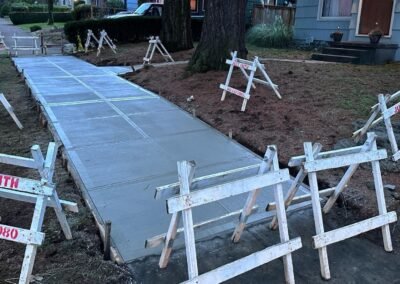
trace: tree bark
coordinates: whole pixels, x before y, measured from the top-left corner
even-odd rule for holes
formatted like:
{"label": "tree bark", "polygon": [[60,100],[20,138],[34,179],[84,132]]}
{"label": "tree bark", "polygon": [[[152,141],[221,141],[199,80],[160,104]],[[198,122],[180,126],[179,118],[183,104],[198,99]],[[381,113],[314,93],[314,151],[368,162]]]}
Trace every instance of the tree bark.
{"label": "tree bark", "polygon": [[181,50],[185,50],[193,48],[192,34],[191,25],[191,15],[190,4],[189,0],[165,0],[164,3],[162,18],[162,22],[161,39],[167,50],[172,52]]}
{"label": "tree bark", "polygon": [[245,45],[245,20],[246,0],[207,0],[205,17],[200,41],[189,63],[189,69],[193,72],[205,72],[209,70],[218,70],[226,68],[225,60],[230,56],[230,52],[234,51],[238,51],[238,57],[242,58],[246,58],[247,52]]}
{"label": "tree bark", "polygon": [[53,9],[54,4],[53,0],[47,0],[48,2],[48,17],[49,15],[48,21],[48,25],[52,25],[54,24]]}

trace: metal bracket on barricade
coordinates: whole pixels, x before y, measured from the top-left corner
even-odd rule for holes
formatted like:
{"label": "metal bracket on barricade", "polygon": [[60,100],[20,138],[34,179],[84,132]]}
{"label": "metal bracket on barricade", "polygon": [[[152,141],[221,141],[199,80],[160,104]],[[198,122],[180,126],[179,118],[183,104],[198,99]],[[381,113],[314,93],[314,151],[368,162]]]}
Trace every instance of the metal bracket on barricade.
{"label": "metal bracket on barricade", "polygon": [[30,279],[32,272],[38,246],[43,244],[45,236],[41,231],[45,213],[47,207],[53,207],[66,239],[72,239],[72,234],[65,215],[63,209],[73,212],[78,212],[77,204],[59,199],[53,181],[53,177],[55,169],[55,164],[58,148],[55,143],[50,143],[48,147],[46,158],[44,158],[39,146],[35,144],[31,149],[33,159],[3,154],[0,154],[0,163],[1,163],[38,170],[41,177],[40,181],[3,174],[0,174],[0,198],[6,198],[35,204],[31,226],[29,230],[0,224],[0,239],[26,244],[26,249],[19,280],[19,284],[25,284],[30,283]]}
{"label": "metal bracket on barricade", "polygon": [[[87,53],[90,46],[92,44],[95,46],[96,46],[96,43],[98,47],[99,45],[99,41],[95,35],[94,34],[92,30],[88,29],[87,35],[84,47],[85,47],[85,53]],[[95,42],[95,44],[92,43],[92,42],[92,38]]]}
{"label": "metal bracket on barricade", "polygon": [[[185,283],[218,283],[228,280],[275,259],[283,258],[285,277],[287,283],[294,283],[294,273],[291,253],[302,247],[301,238],[289,239],[286,215],[283,199],[282,183],[291,180],[287,169],[280,170],[275,146],[270,146],[265,156],[265,161],[258,168],[258,172],[254,175],[232,181],[210,185],[204,188],[193,190],[194,181],[202,182],[217,177],[223,177],[225,173],[220,175],[216,174],[207,177],[194,178],[195,166],[194,162],[183,161],[178,163],[179,185],[179,194],[167,199],[167,211],[172,217],[167,233],[162,236],[162,241],[159,236],[146,240],[146,247],[155,247],[148,243],[164,244],[159,264],[160,268],[165,268],[168,263],[172,249],[173,243],[179,233],[184,235],[189,278]],[[202,224],[193,224],[192,212],[193,208],[242,194],[249,193],[249,200],[255,200],[260,189],[273,186],[278,215],[278,221],[280,225],[280,243],[267,248],[203,274],[199,275],[198,271],[194,229]],[[246,212],[248,217],[255,208],[254,203],[247,201],[244,209],[237,213]],[[240,218],[238,227],[242,229],[244,219]],[[162,187],[175,190],[176,184]],[[183,228],[178,229],[179,221],[183,218]],[[228,216],[217,217],[218,221]],[[207,223],[212,221],[210,220],[201,223]],[[263,172],[269,169],[268,173]]]}
{"label": "metal bracket on barricade", "polygon": [[[392,154],[392,160],[396,161],[400,159],[400,153],[398,145],[396,140],[391,121],[391,117],[395,115],[400,112],[400,103],[398,103],[389,108],[386,104],[391,103],[400,97],[400,91],[399,91],[392,95],[386,95],[380,94],[378,98],[379,98],[379,103],[374,105],[371,109],[371,114],[369,118],[363,127],[353,133],[353,137],[357,143],[364,135],[367,131],[382,121],[384,121],[387,132],[388,138],[391,146]],[[376,119],[380,112],[382,115]]]}
{"label": "metal bracket on barricade", "polygon": [[[12,47],[13,52],[14,50],[14,55],[17,56],[18,56],[18,51],[32,51],[32,54],[36,55],[39,54],[40,48],[38,43],[39,39],[39,37],[37,36],[17,36],[15,33],[12,37],[13,41],[14,39],[14,44]],[[21,41],[21,40],[26,42],[26,41],[30,40],[32,41],[32,45],[19,45],[19,41]]]}
{"label": "metal bracket on barricade", "polygon": [[[368,133],[368,137],[364,145],[356,147],[327,152],[321,152],[321,144],[304,143],[305,156],[301,156],[292,158],[289,163],[290,167],[298,166],[302,167],[294,182],[299,183],[307,176],[309,180],[311,194],[300,198],[302,200],[311,198],[316,232],[316,234],[313,238],[313,247],[319,251],[321,274],[324,279],[330,279],[330,271],[327,252],[327,246],[375,229],[381,228],[383,237],[384,247],[386,251],[393,251],[389,227],[389,224],[397,221],[397,217],[396,212],[387,212],[379,161],[387,158],[386,150],[378,150],[376,143],[376,135],[373,133]],[[322,213],[328,213],[331,209],[340,195],[343,191],[358,168],[362,163],[371,163],[377,199],[379,215],[354,224],[350,225],[327,232],[325,232]],[[345,173],[336,187],[320,191],[319,190],[317,179],[317,172],[327,170],[340,168],[348,167]],[[291,203],[296,190],[294,185],[289,191],[286,197],[285,204],[287,207]],[[322,210],[321,209],[320,196],[330,196]],[[270,226],[274,228],[278,227],[273,221]]]}
{"label": "metal bracket on barricade", "polygon": [[[247,103],[250,98],[250,94],[251,88],[256,88],[254,83],[258,83],[262,84],[271,88],[279,99],[281,99],[281,96],[278,90],[278,85],[274,84],[267,73],[264,65],[260,63],[258,57],[255,57],[254,61],[245,60],[237,57],[237,50],[236,52],[231,53],[232,59],[225,61],[230,66],[226,80],[225,84],[220,84],[220,89],[224,90],[221,98],[221,102],[225,100],[226,94],[228,92],[243,98],[243,102],[242,104],[241,111],[245,111]],[[235,67],[239,68],[241,72],[247,80],[247,86],[245,92],[244,92],[229,86],[231,79]],[[255,78],[256,73],[260,69],[263,79]],[[246,70],[250,71],[249,75]]]}
{"label": "metal bracket on barricade", "polygon": [[97,55],[98,56],[100,55],[102,47],[103,48],[104,48],[103,45],[104,42],[109,46],[112,51],[116,54],[116,46],[108,35],[106,31],[104,30],[103,29],[100,33],[100,38],[98,42]]}
{"label": "metal bracket on barricade", "polygon": [[156,48],[166,61],[174,62],[173,58],[171,56],[165,47],[162,43],[158,36],[154,37],[152,36],[149,41],[149,45],[145,56],[143,59],[143,65],[150,64],[151,64],[155,50],[156,50]]}
{"label": "metal bracket on barricade", "polygon": [[23,129],[23,126],[15,114],[13,108],[5,97],[3,93],[0,93],[0,101],[3,105],[16,124],[17,125],[19,129]]}

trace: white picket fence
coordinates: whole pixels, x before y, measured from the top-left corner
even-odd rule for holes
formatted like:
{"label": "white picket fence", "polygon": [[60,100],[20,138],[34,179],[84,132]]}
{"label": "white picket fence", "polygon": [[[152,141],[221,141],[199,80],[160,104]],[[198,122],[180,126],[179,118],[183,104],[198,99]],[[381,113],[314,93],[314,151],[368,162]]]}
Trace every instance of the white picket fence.
{"label": "white picket fence", "polygon": [[45,213],[47,207],[53,207],[66,239],[72,239],[72,234],[65,215],[63,209],[73,212],[78,212],[77,204],[69,201],[60,200],[55,189],[56,185],[53,182],[53,178],[58,147],[55,143],[50,143],[48,147],[46,158],[44,158],[39,146],[35,144],[31,149],[33,158],[29,158],[0,154],[0,163],[39,170],[38,171],[42,180],[35,180],[8,175],[4,174],[0,174],[0,198],[5,198],[35,204],[31,226],[29,230],[0,224],[0,239],[21,243],[26,245],[26,249],[19,280],[20,284],[29,284],[32,272],[38,246],[43,244],[46,235],[41,231]]}
{"label": "white picket fence", "polygon": [[[387,104],[393,102],[400,97],[400,91],[399,91],[392,95],[386,95],[380,94],[378,97],[379,103],[375,105],[371,108],[371,114],[369,118],[363,127],[353,133],[353,137],[357,143],[367,132],[367,131],[382,121],[384,121],[387,132],[388,138],[391,146],[392,154],[392,160],[396,161],[400,159],[400,153],[398,145],[396,140],[391,121],[391,117],[395,115],[400,112],[400,102],[388,108]],[[380,117],[376,119],[376,117],[381,113]]]}
{"label": "white picket fence", "polygon": [[[294,283],[294,273],[291,253],[302,247],[301,238],[290,239],[289,235],[283,196],[282,183],[290,181],[288,169],[280,170],[276,148],[270,145],[262,163],[258,167],[258,174],[226,182],[218,182],[222,177],[226,176],[227,172],[214,174],[207,177],[194,178],[195,170],[194,162],[183,161],[178,163],[179,182],[156,189],[156,196],[161,194],[161,191],[168,191],[167,212],[173,215],[167,233],[150,239],[146,241],[146,247],[152,247],[163,244],[163,248],[159,263],[160,268],[166,268],[173,248],[173,243],[179,233],[184,233],[189,280],[184,283],[218,283],[228,280],[275,259],[283,258],[285,277],[287,283]],[[243,209],[232,214],[236,216],[239,212],[240,217],[232,239],[238,241],[245,226],[249,215],[255,211],[255,201],[262,188],[273,187],[280,230],[280,243],[257,252],[203,274],[199,275],[198,271],[194,229],[209,223],[213,223],[217,220],[228,219],[230,214],[197,224],[193,224],[192,209],[214,202],[245,193],[249,194]],[[194,190],[194,182],[205,182],[214,180],[214,185]],[[178,228],[181,217],[183,221],[183,228]],[[173,195],[178,185],[179,191],[178,195]],[[229,172],[241,173],[242,169],[237,171],[233,170]]]}
{"label": "white picket fence", "polygon": [[[267,73],[265,66],[260,63],[258,57],[255,57],[253,61],[244,60],[237,57],[237,50],[236,52],[231,53],[232,59],[225,62],[230,66],[226,80],[225,84],[220,84],[220,87],[223,91],[221,101],[225,101],[226,93],[228,92],[243,98],[243,102],[242,104],[241,111],[245,111],[247,103],[250,98],[250,94],[251,88],[257,89],[254,83],[259,83],[271,88],[279,99],[281,99],[281,96],[278,90],[278,86],[274,84]],[[245,92],[243,92],[230,86],[231,79],[235,67],[239,69],[247,81],[247,86]],[[255,76],[258,69],[261,73],[263,79],[256,78]],[[246,70],[250,71],[249,75]]]}
{"label": "white picket fence", "polygon": [[3,51],[7,51],[9,55],[10,51],[9,48],[5,42],[5,35],[4,37],[0,31],[0,52]]}

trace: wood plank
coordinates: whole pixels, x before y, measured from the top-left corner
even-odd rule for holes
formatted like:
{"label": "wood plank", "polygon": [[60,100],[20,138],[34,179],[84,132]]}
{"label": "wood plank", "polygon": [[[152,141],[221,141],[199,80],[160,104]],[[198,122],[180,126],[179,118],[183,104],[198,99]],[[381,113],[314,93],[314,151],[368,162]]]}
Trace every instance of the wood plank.
{"label": "wood plank", "polygon": [[393,106],[389,108],[384,112],[383,113],[383,118],[385,119],[390,118],[396,114],[400,112],[400,102],[398,103]]}
{"label": "wood plank", "polygon": [[[305,194],[303,195],[294,197],[291,202],[290,205],[298,204],[303,202],[311,200],[311,194]],[[331,195],[334,192],[335,188],[336,187],[331,187],[333,188],[328,188],[323,190],[319,190],[319,196],[322,197],[327,197]],[[274,202],[272,202],[268,204],[266,210],[268,211],[272,211],[276,210],[276,203]]]}
{"label": "wood plank", "polygon": [[[324,233],[324,225],[322,216],[321,207],[319,196],[319,190],[318,185],[317,176],[316,172],[312,172],[308,171],[308,177],[310,185],[310,189],[312,200],[312,205],[314,221],[316,233],[318,235]],[[318,249],[320,265],[320,270],[322,278],[327,280],[331,278],[330,273],[329,262],[327,252],[327,247],[322,247]],[[311,142],[304,143],[304,148],[306,159],[306,163],[314,161],[313,147]]]}
{"label": "wood plank", "polygon": [[312,237],[313,241],[313,247],[317,249],[348,239],[361,234],[389,224],[397,221],[397,217],[396,212],[392,212],[374,217],[363,221],[330,231]]}
{"label": "wood plank", "polygon": [[231,87],[227,86],[223,84],[220,84],[220,89],[221,89],[228,92],[238,96],[246,99],[250,99],[250,95],[247,94],[241,91]]}
{"label": "wood plank", "polygon": [[285,169],[279,171],[251,177],[219,185],[214,186],[200,190],[191,193],[173,197],[167,200],[167,210],[169,214],[181,211],[185,209],[196,207],[202,205],[251,191],[258,188],[266,187],[290,180],[289,170]]}
{"label": "wood plank", "polygon": [[[6,189],[0,188],[0,197],[29,203],[36,203],[37,197],[37,196],[38,195],[29,193],[23,192],[18,192],[18,194],[15,194],[15,191]],[[72,202],[63,200],[59,200],[64,210],[75,213],[78,213],[79,211],[77,203]],[[55,207],[55,204],[51,201],[49,197],[48,196],[47,202],[48,206],[53,207]]]}
{"label": "wood plank", "polygon": [[17,166],[34,169],[38,169],[35,160],[30,158],[27,158],[16,156],[4,154],[0,154],[0,163],[2,163]]}
{"label": "wood plank", "polygon": [[233,278],[237,276],[269,262],[301,248],[302,247],[301,238],[296,238],[287,242],[269,247],[265,249],[235,261],[227,264],[216,269],[184,282],[182,283],[220,283]]}
{"label": "wood plank", "polygon": [[[205,182],[209,182],[209,180],[214,179],[213,181],[217,182],[230,175],[238,174],[247,171],[259,168],[260,164],[256,164],[248,166],[239,168],[204,176],[195,178],[194,177],[191,189],[194,190],[203,186],[204,186]],[[161,186],[156,188],[155,197],[156,200],[163,198],[167,199],[176,195],[179,194],[179,182],[168,184],[169,185]]]}
{"label": "wood plank", "polygon": [[6,98],[5,98],[4,94],[0,93],[0,100],[7,111],[12,118],[14,122],[15,122],[19,129],[23,129],[23,125],[22,124],[16,115],[13,108]]}
{"label": "wood plank", "polygon": [[0,224],[0,239],[11,241],[24,244],[31,245],[42,245],[44,241],[45,235],[44,233],[28,230],[11,226]]}
{"label": "wood plank", "polygon": [[[182,216],[184,228],[185,243],[188,271],[189,279],[192,279],[198,276],[198,272],[197,257],[195,243],[195,238],[193,222],[192,211],[191,207],[189,207],[178,211],[182,211]],[[181,195],[186,195],[190,194],[190,181],[193,171],[194,171],[193,166],[190,162],[186,161],[182,161],[177,163],[178,169],[179,180],[181,184]]]}
{"label": "wood plank", "polygon": [[[214,218],[195,224],[194,227],[195,230],[205,230],[209,228],[216,227],[223,224],[236,220],[240,214],[241,214],[242,210],[238,210],[229,213],[225,215]],[[165,244],[167,234],[165,233],[153,237],[145,241],[145,248],[153,248]],[[259,206],[255,205],[252,209],[251,213],[248,215],[250,216],[258,212]],[[184,231],[183,227],[177,229],[176,236],[177,239]]]}
{"label": "wood plank", "polygon": [[2,188],[16,191],[16,195],[18,191],[27,192],[27,193],[44,195],[48,196],[52,196],[54,188],[44,185],[39,181],[23,178],[18,177],[9,175],[5,175],[0,173],[0,188]]}
{"label": "wood plank", "polygon": [[[391,146],[392,153],[397,153],[399,150],[396,139],[396,137],[395,137],[390,117],[386,117],[388,118],[384,118],[384,121],[387,132],[388,138],[390,142]],[[379,100],[380,106],[382,113],[385,113],[387,110],[387,108],[384,95],[380,94],[379,96]]]}
{"label": "wood plank", "polygon": [[[315,159],[317,160],[322,159],[324,159],[332,157],[346,155],[350,154],[359,153],[362,147],[363,146],[355,146],[357,147],[346,148],[319,153]],[[293,167],[302,166],[304,163],[306,159],[304,155],[293,157],[289,160],[288,166],[289,164],[289,167]]]}
{"label": "wood plank", "polygon": [[318,160],[307,162],[303,165],[306,171],[311,172],[323,171],[323,170],[339,168],[349,166],[353,164],[358,164],[381,160],[387,158],[387,154],[386,150],[382,149],[382,150],[371,151],[363,153],[350,154],[344,156],[334,157]]}
{"label": "wood plank", "polygon": [[244,70],[256,71],[256,68],[251,65],[254,64],[250,61],[247,63],[242,63],[237,60],[239,59],[233,60],[228,59],[226,62],[227,64],[232,65],[236,67],[246,69]]}

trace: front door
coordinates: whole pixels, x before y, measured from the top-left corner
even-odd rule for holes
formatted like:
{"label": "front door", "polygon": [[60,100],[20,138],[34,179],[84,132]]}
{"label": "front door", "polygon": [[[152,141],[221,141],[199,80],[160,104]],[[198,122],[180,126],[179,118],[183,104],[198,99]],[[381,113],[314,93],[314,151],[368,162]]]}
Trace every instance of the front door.
{"label": "front door", "polygon": [[391,30],[392,16],[393,14],[394,0],[361,0],[361,11],[359,23],[358,35],[366,35],[374,28],[376,23],[378,23],[380,28],[384,33],[384,35],[389,35]]}

